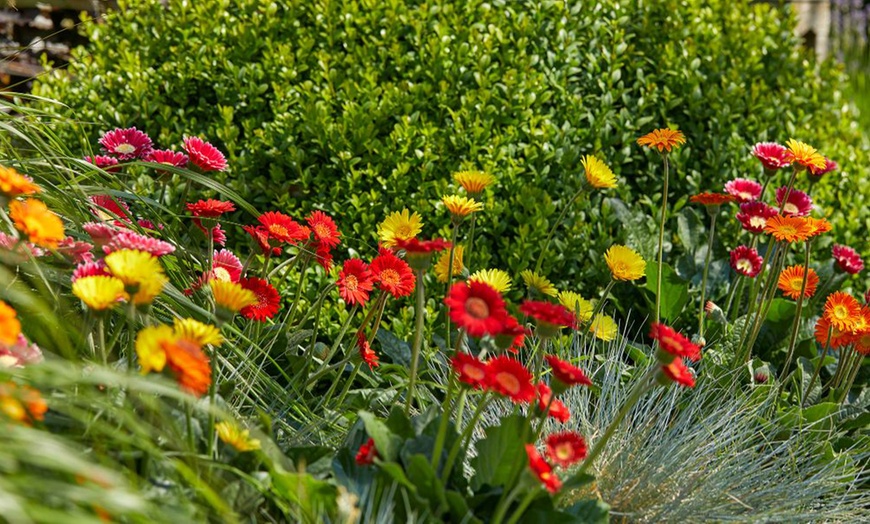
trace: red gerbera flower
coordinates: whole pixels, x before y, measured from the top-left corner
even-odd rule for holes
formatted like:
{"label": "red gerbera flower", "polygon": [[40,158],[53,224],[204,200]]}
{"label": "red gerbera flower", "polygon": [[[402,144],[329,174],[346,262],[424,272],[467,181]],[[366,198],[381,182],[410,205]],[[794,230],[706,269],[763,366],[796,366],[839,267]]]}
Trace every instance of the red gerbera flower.
{"label": "red gerbera flower", "polygon": [[115,173],[119,171],[119,168],[115,167],[119,163],[118,159],[113,157],[100,155],[94,156],[85,156],[84,160],[110,173]]}
{"label": "red gerbera flower", "polygon": [[130,208],[123,200],[107,195],[95,195],[88,198],[96,207],[91,209],[95,215],[103,221],[115,221],[117,225],[124,225],[116,220],[116,218],[128,223],[131,219]]}
{"label": "red gerbera flower", "polygon": [[487,364],[486,388],[508,397],[515,403],[528,403],[535,399],[535,390],[530,372],[519,361],[503,355],[490,359]]}
{"label": "red gerbera flower", "polygon": [[340,242],[340,233],[333,219],[321,211],[313,211],[306,219],[310,230],[314,233],[314,237],[317,242],[330,248],[336,247]]}
{"label": "red gerbera flower", "polygon": [[146,134],[136,129],[136,127],[122,129],[118,129],[105,133],[99,140],[100,145],[108,154],[117,156],[120,160],[129,160],[145,156],[152,148],[152,141]]}
{"label": "red gerbera flower", "polygon": [[195,203],[187,203],[186,206],[187,210],[191,212],[194,217],[207,218],[219,218],[222,214],[235,211],[235,206],[232,202],[226,201],[221,201],[213,199],[208,199],[206,200],[200,200]]}
{"label": "red gerbera flower", "polygon": [[760,160],[765,170],[771,172],[790,165],[790,162],[787,157],[787,148],[779,144],[770,142],[762,142],[755,145],[752,149],[752,154]]}
{"label": "red gerbera flower", "polygon": [[548,416],[561,422],[565,423],[569,420],[571,415],[569,410],[565,404],[559,400],[552,397],[552,389],[545,383],[541,382],[536,386],[536,390],[538,401],[538,409],[543,412],[549,407]]}
{"label": "red gerbera flower", "polygon": [[204,141],[197,137],[186,137],[183,142],[185,151],[188,153],[190,162],[204,172],[215,171],[222,171],[226,169],[227,165],[226,159],[222,153],[210,143]]}
{"label": "red gerbera flower", "polygon": [[449,309],[450,318],[460,327],[466,330],[470,336],[479,337],[486,335],[494,336],[502,331],[507,315],[504,301],[499,293],[489,285],[479,281],[470,281],[469,283],[459,282],[452,286],[444,300]]}
{"label": "red gerbera flower", "polygon": [[725,191],[736,198],[742,203],[756,201],[761,196],[762,186],[760,183],[747,179],[737,178],[726,183],[724,187]]}
{"label": "red gerbera flower", "polygon": [[220,223],[217,223],[211,230],[210,234],[213,238],[214,245],[225,246],[227,237],[221,227]]}
{"label": "red gerbera flower", "polygon": [[741,275],[752,278],[758,275],[762,267],[763,259],[758,253],[756,249],[741,245],[734,249],[730,253],[730,264],[733,270]]}
{"label": "red gerbera flower", "polygon": [[373,276],[367,264],[363,261],[359,259],[348,259],[344,264],[338,276],[338,280],[337,284],[341,298],[347,303],[353,305],[359,304],[364,305],[369,299],[369,293],[373,288]]}
{"label": "red gerbera flower", "polygon": [[439,238],[428,240],[421,240],[416,238],[404,239],[400,238],[395,241],[394,250],[403,250],[410,254],[428,254],[436,252],[451,248],[452,244],[444,239]]}
{"label": "red gerbera flower", "polygon": [[586,458],[587,454],[587,446],[585,440],[579,433],[572,431],[565,431],[549,435],[546,440],[548,458],[554,463],[562,467],[568,467]]}
{"label": "red gerbera flower", "polygon": [[856,274],[862,271],[864,267],[863,261],[860,255],[853,248],[844,245],[834,244],[832,248],[832,255],[838,267],[843,271],[850,274]]}
{"label": "red gerbera flower", "polygon": [[793,188],[789,191],[787,201],[783,204],[783,199],[787,190],[784,186],[776,189],[776,201],[782,210],[782,214],[790,216],[808,216],[812,209],[812,200],[807,193]]}
{"label": "red gerbera flower", "polygon": [[170,150],[151,150],[145,157],[144,159],[149,162],[158,163],[180,168],[187,166],[189,160],[188,156],[183,153]]}
{"label": "red gerbera flower", "polygon": [[456,352],[451,359],[452,366],[458,375],[458,380],[473,387],[475,389],[483,389],[487,373],[487,364],[475,357],[466,353]]}
{"label": "red gerbera flower", "polygon": [[514,317],[507,315],[504,320],[501,331],[494,336],[496,346],[500,349],[516,353],[519,349],[523,347],[525,340],[525,336],[529,333],[528,329],[520,324]]}
{"label": "red gerbera flower", "polygon": [[310,233],[310,228],[301,225],[285,214],[278,212],[271,211],[265,213],[257,219],[267,231],[271,239],[296,245],[300,242],[308,240]]}
{"label": "red gerbera flower", "polygon": [[361,357],[364,362],[370,366],[370,370],[379,365],[379,358],[376,352],[371,347],[363,331],[357,331],[357,346]]}
{"label": "red gerbera flower", "polygon": [[675,357],[686,357],[695,362],[699,361],[701,357],[701,352],[700,347],[693,343],[684,336],[676,331],[672,328],[661,323],[653,323],[649,334],[650,338],[658,341],[660,351],[656,354],[661,362],[666,363],[673,361]]}
{"label": "red gerbera flower", "polygon": [[261,226],[246,225],[241,228],[250,235],[255,241],[264,255],[272,255],[276,256],[281,254],[281,248],[271,246],[269,241],[270,237],[268,229],[264,226],[260,225]]}
{"label": "red gerbera flower", "polygon": [[364,466],[373,464],[375,459],[379,457],[374,440],[370,438],[362,445],[361,445],[355,457],[355,460],[358,465]]}
{"label": "red gerbera flower", "polygon": [[825,160],[825,168],[820,168],[814,165],[807,166],[809,174],[818,177],[833,171],[838,168],[838,163],[826,157]]}
{"label": "red gerbera flower", "polygon": [[529,461],[529,465],[533,473],[550,493],[557,493],[561,487],[562,483],[553,471],[552,467],[538,452],[534,444],[526,444],[525,446]]}
{"label": "red gerbera flower", "polygon": [[124,249],[129,249],[149,252],[155,256],[160,257],[174,252],[176,248],[168,242],[140,234],[130,230],[123,230],[114,235],[108,243],[102,247],[105,254]]}
{"label": "red gerbera flower", "polygon": [[520,312],[535,319],[538,327],[538,335],[542,337],[549,337],[557,334],[561,327],[576,327],[577,322],[575,315],[565,307],[560,304],[555,304],[550,302],[526,300],[519,307]]}
{"label": "red gerbera flower", "polygon": [[736,201],[738,197],[728,194],[714,193],[710,192],[706,192],[691,196],[690,199],[691,202],[700,204],[706,206],[719,206],[724,203]]}
{"label": "red gerbera flower", "polygon": [[661,366],[661,373],[659,377],[659,382],[665,385],[671,382],[675,382],[681,385],[692,388],[695,386],[695,381],[694,376],[690,369],[684,363],[681,358],[676,358],[670,363]]}
{"label": "red gerbera flower", "polygon": [[736,216],[744,229],[753,233],[759,233],[763,231],[767,224],[767,220],[777,215],[778,211],[774,208],[762,202],[749,202],[740,205],[740,211]]}
{"label": "red gerbera flower", "polygon": [[253,291],[257,300],[254,304],[245,307],[240,310],[241,315],[248,319],[263,322],[275,316],[280,308],[280,296],[276,289],[266,280],[255,277],[242,278],[239,282],[243,288]]}
{"label": "red gerbera flower", "polygon": [[381,289],[389,293],[397,298],[408,295],[413,291],[416,279],[409,265],[387,249],[381,249],[378,256],[373,259],[369,267],[375,281]]}
{"label": "red gerbera flower", "polygon": [[326,272],[330,271],[332,266],[333,256],[330,249],[327,245],[323,244],[317,244],[315,251],[315,258],[318,264],[322,266]]}
{"label": "red gerbera flower", "polygon": [[547,355],[544,357],[552,369],[554,378],[566,388],[576,385],[592,386],[591,380],[585,375],[581,369],[553,355]]}

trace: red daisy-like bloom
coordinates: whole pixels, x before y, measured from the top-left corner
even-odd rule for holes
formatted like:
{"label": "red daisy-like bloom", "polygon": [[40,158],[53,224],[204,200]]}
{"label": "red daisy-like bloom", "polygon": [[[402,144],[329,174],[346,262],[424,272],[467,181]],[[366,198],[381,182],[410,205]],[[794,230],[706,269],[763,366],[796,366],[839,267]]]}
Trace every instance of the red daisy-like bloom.
{"label": "red daisy-like bloom", "polygon": [[860,255],[853,248],[844,245],[834,244],[832,248],[832,255],[838,267],[843,271],[850,274],[856,274],[862,271],[864,267],[863,261]]}
{"label": "red daisy-like bloom", "polygon": [[243,230],[249,234],[255,241],[264,255],[272,255],[276,256],[281,254],[281,248],[271,246],[269,241],[270,239],[269,230],[264,226],[260,225],[260,226],[247,225],[243,226]]}
{"label": "red daisy-like bloom", "polygon": [[669,363],[676,357],[686,357],[695,362],[701,360],[701,351],[699,346],[693,343],[683,335],[677,332],[672,328],[661,323],[653,323],[649,334],[650,338],[658,341],[660,350],[657,354],[657,358],[664,363]]}
{"label": "red daisy-like bloom", "polygon": [[661,380],[659,380],[665,384],[671,382],[675,382],[686,387],[694,388],[695,384],[694,376],[690,369],[684,363],[681,358],[676,358],[671,363],[662,365],[661,368]]}
{"label": "red daisy-like bloom", "polygon": [[338,280],[337,284],[341,298],[347,303],[351,305],[364,305],[369,299],[369,293],[373,288],[373,276],[367,264],[363,261],[359,259],[348,259],[345,262],[338,276]]}
{"label": "red daisy-like bloom", "polygon": [[812,165],[807,166],[807,169],[810,175],[817,177],[819,177],[835,170],[838,168],[838,163],[826,157],[825,160],[825,168],[820,168],[816,166]]}
{"label": "red daisy-like bloom", "polygon": [[562,482],[554,472],[552,467],[540,454],[537,450],[534,444],[526,444],[525,447],[529,460],[529,466],[536,477],[550,493],[557,493],[562,486]]}
{"label": "red daisy-like bloom", "polygon": [[561,422],[565,423],[569,420],[571,415],[569,410],[565,404],[559,400],[552,397],[552,389],[545,383],[541,382],[536,386],[536,390],[538,402],[537,404],[539,411],[543,412],[549,407],[548,416]]}
{"label": "red daisy-like bloom", "polygon": [[790,161],[787,157],[787,148],[779,144],[770,142],[756,143],[752,150],[752,154],[762,163],[763,167],[766,171],[772,172],[790,165]]}
{"label": "red daisy-like bloom", "polygon": [[562,467],[568,467],[586,458],[587,454],[587,446],[585,440],[579,433],[572,431],[565,431],[549,435],[546,440],[547,451],[547,457],[555,464]]}
{"label": "red daisy-like bloom", "polygon": [[137,223],[141,228],[154,231],[163,230],[164,226],[161,224],[155,225],[152,221],[145,219],[139,218],[141,219],[137,219]]}
{"label": "red daisy-like bloom", "polygon": [[103,155],[96,155],[94,156],[85,156],[84,160],[110,173],[115,173],[119,171],[119,168],[115,167],[119,162],[117,158]]}
{"label": "red daisy-like bloom", "polygon": [[428,240],[421,240],[417,238],[404,239],[397,238],[393,249],[397,251],[402,250],[409,254],[428,254],[436,252],[451,248],[452,244],[444,239],[439,238]]}
{"label": "red daisy-like bloom", "polygon": [[96,246],[101,247],[106,245],[121,231],[117,228],[103,222],[90,222],[82,224],[82,229],[87,232]]}
{"label": "red daisy-like bloom", "polygon": [[300,242],[307,241],[310,235],[310,228],[301,225],[285,214],[278,212],[271,211],[263,214],[258,218],[259,223],[267,230],[270,238],[278,241],[296,245]]}
{"label": "red daisy-like bloom", "polygon": [[494,336],[496,346],[500,349],[509,351],[515,353],[524,346],[526,334],[529,334],[529,330],[518,322],[514,317],[507,315],[504,320],[501,331]]}
{"label": "red daisy-like bloom", "polygon": [[521,313],[535,319],[538,327],[538,335],[544,337],[549,337],[555,335],[561,327],[576,327],[577,323],[576,318],[573,313],[560,304],[555,304],[550,302],[526,300],[521,304],[519,309]]}
{"label": "red daisy-like bloom", "polygon": [[808,216],[812,209],[812,200],[807,193],[796,189],[791,189],[788,193],[787,201],[783,204],[783,200],[788,187],[781,187],[776,190],[776,202],[781,207],[783,215],[794,216]]}
{"label": "red daisy-like bloom", "polygon": [[145,134],[134,127],[123,129],[118,129],[105,133],[99,140],[100,145],[108,154],[116,156],[121,160],[128,160],[143,157],[152,149],[152,140]]}
{"label": "red daisy-like bloom", "polygon": [[691,196],[690,199],[691,202],[700,204],[706,206],[719,206],[725,203],[737,200],[736,196],[728,194],[706,192]]}
{"label": "red daisy-like bloom", "polygon": [[223,154],[215,147],[211,144],[202,140],[197,137],[187,137],[183,139],[184,144],[183,147],[188,154],[190,162],[204,172],[215,171],[222,171],[226,169],[227,163]]}
{"label": "red daisy-like bloom", "polygon": [[241,278],[239,282],[243,288],[250,290],[255,294],[257,301],[253,304],[245,307],[240,310],[240,314],[244,317],[248,319],[260,322],[264,322],[276,315],[280,307],[280,296],[277,290],[266,280],[255,277]]}
{"label": "red daisy-like bloom", "polygon": [[78,264],[92,261],[94,257],[91,251],[94,247],[92,244],[85,242],[77,241],[71,237],[67,237],[58,243],[57,251],[61,254],[69,258],[74,264]]}
{"label": "red daisy-like bloom", "polygon": [[369,267],[375,281],[381,289],[389,293],[396,298],[409,295],[414,289],[416,280],[413,272],[408,264],[390,251],[386,249],[381,249],[378,256],[373,259]]}
{"label": "red daisy-like bloom", "polygon": [[189,161],[188,156],[183,153],[170,150],[155,150],[150,151],[144,158],[148,162],[158,163],[180,168],[186,167]]}
{"label": "red daisy-like bloom", "polygon": [[584,373],[581,369],[553,355],[547,355],[544,357],[552,369],[554,378],[566,387],[577,385],[591,386],[592,382]]}
{"label": "red daisy-like bloom", "polygon": [[487,374],[487,364],[475,357],[467,353],[457,352],[451,358],[451,364],[458,376],[458,380],[463,383],[470,385],[475,389],[483,389]]}
{"label": "red daisy-like bloom", "polygon": [[500,294],[488,284],[478,281],[458,282],[451,287],[443,302],[448,306],[451,320],[466,331],[470,336],[477,337],[488,335],[494,336],[500,333],[503,329],[507,314],[505,303]]}
{"label": "red daisy-like bloom", "polygon": [[111,274],[106,267],[105,263],[102,259],[95,262],[86,262],[78,265],[74,270],[71,278],[71,282],[74,283],[77,279],[92,276],[111,276]]}
{"label": "red daisy-like bloom", "polygon": [[357,337],[357,345],[360,356],[365,363],[368,364],[371,371],[375,367],[379,366],[379,358],[376,352],[371,347],[363,331],[358,331],[356,335]]}
{"label": "red daisy-like bloom", "polygon": [[355,457],[356,463],[361,466],[365,466],[373,464],[375,459],[379,457],[374,440],[370,437],[365,443],[361,445]]}
{"label": "red daisy-like bloom", "polygon": [[340,238],[341,234],[338,229],[333,219],[321,211],[313,211],[306,219],[308,226],[313,233],[315,239],[319,244],[334,248],[340,243]]}
{"label": "red daisy-like bloom", "polygon": [[758,275],[762,267],[763,259],[758,253],[756,249],[741,245],[734,249],[730,253],[730,264],[733,270],[739,274],[748,277],[753,278]]}
{"label": "red daisy-like bloom", "polygon": [[93,213],[99,218],[104,221],[115,221],[117,225],[124,225],[116,220],[117,219],[128,223],[131,219],[130,208],[123,200],[106,195],[95,195],[88,198],[96,207],[92,209]]}
{"label": "red daisy-like bloom", "polygon": [[[855,336],[849,331],[843,331],[832,325],[830,321],[824,315],[817,320],[814,330],[814,336],[817,342],[824,348],[827,342],[830,349],[838,349],[853,343]],[[830,341],[828,339],[830,329]]]}
{"label": "red daisy-like bloom", "polygon": [[318,264],[322,266],[327,273],[331,270],[333,260],[333,256],[331,252],[331,249],[328,245],[320,243],[316,243],[315,254],[315,258]]}
{"label": "red daisy-like bloom", "polygon": [[508,397],[515,403],[530,403],[536,396],[535,388],[532,382],[532,375],[520,362],[507,356],[502,355],[491,359],[487,363],[486,388]]}
{"label": "red daisy-like bloom", "polygon": [[218,222],[211,230],[210,234],[213,238],[214,245],[225,246],[227,238],[224,231],[221,228],[221,226]]}
{"label": "red daisy-like bloom", "polygon": [[747,179],[737,178],[726,183],[724,187],[725,191],[736,198],[742,203],[751,202],[756,201],[761,196],[762,186],[760,183]]}
{"label": "red daisy-like bloom", "polygon": [[736,216],[744,229],[753,233],[761,233],[766,226],[768,220],[779,213],[776,209],[762,202],[749,202],[740,205],[740,211]]}
{"label": "red daisy-like bloom", "polygon": [[213,199],[201,200],[195,203],[186,203],[187,210],[191,212],[194,217],[207,218],[217,218],[226,213],[236,210],[234,203],[227,201],[221,201]]}
{"label": "red daisy-like bloom", "polygon": [[124,230],[119,232],[105,245],[102,248],[105,254],[109,254],[115,251],[126,249],[136,250],[148,252],[155,256],[160,257],[174,252],[176,248],[168,242],[143,235],[130,230]]}

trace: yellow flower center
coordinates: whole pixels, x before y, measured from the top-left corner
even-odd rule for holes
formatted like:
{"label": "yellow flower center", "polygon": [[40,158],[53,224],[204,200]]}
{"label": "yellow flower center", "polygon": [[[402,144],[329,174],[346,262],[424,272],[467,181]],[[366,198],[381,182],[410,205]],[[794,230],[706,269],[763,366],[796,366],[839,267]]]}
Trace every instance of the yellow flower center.
{"label": "yellow flower center", "polygon": [[520,389],[520,385],[519,381],[513,374],[506,372],[502,372],[495,375],[495,380],[507,391],[512,395],[519,393]]}
{"label": "yellow flower center", "polygon": [[345,286],[348,290],[352,291],[356,291],[358,288],[358,280],[356,276],[352,275],[345,276]]}
{"label": "yellow flower center", "polygon": [[790,202],[787,202],[783,207],[783,211],[790,214],[796,214],[798,213],[798,209],[796,205]]}
{"label": "yellow flower center", "polygon": [[751,262],[747,259],[739,259],[736,264],[737,270],[744,272],[752,272],[752,266]]}
{"label": "yellow flower center", "polygon": [[115,147],[115,152],[122,154],[130,154],[135,153],[136,149],[133,145],[124,143],[119,145]]}
{"label": "yellow flower center", "polygon": [[407,239],[413,236],[413,232],[412,227],[408,224],[404,224],[397,227],[395,231],[395,236],[403,239]]}
{"label": "yellow flower center", "polygon": [[481,380],[484,378],[485,374],[484,370],[477,366],[469,364],[463,365],[463,374],[474,380]]}
{"label": "yellow flower center", "polygon": [[277,237],[282,237],[288,235],[288,230],[283,226],[276,224],[271,224],[268,229],[271,234]]}
{"label": "yellow flower center", "polygon": [[330,235],[330,231],[328,227],[322,224],[316,224],[314,227],[315,234],[319,237],[329,237]]}
{"label": "yellow flower center", "polygon": [[833,317],[839,320],[847,320],[849,317],[849,311],[847,307],[841,305],[837,305],[833,307],[831,312]]}
{"label": "yellow flower center", "polygon": [[477,297],[472,297],[465,301],[465,309],[468,314],[477,319],[484,319],[488,318],[490,314],[489,307],[486,301]]}
{"label": "yellow flower center", "polygon": [[765,228],[767,220],[762,217],[754,216],[749,219],[749,223],[751,227],[758,228]]}
{"label": "yellow flower center", "polygon": [[386,269],[380,273],[380,280],[390,286],[398,286],[401,282],[401,278],[398,272],[393,269]]}
{"label": "yellow flower center", "polygon": [[739,195],[742,200],[751,200],[754,198],[754,194],[746,191],[741,191],[743,192],[739,192]]}
{"label": "yellow flower center", "polygon": [[225,281],[231,281],[231,276],[229,272],[226,268],[220,267],[216,267],[213,271],[214,279]]}
{"label": "yellow flower center", "polygon": [[566,443],[558,445],[555,450],[556,456],[561,460],[566,460],[570,459],[573,455],[572,449],[570,445]]}

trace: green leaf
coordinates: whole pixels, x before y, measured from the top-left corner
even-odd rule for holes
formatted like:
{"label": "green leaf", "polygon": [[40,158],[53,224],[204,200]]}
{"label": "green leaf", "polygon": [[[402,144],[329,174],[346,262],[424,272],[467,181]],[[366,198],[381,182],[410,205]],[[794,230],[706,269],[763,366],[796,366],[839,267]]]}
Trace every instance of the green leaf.
{"label": "green leaf", "polygon": [[367,434],[374,440],[378,453],[383,460],[391,462],[397,459],[402,440],[399,436],[393,433],[384,422],[379,419],[372,413],[365,411],[360,411],[358,414],[363,421]]}
{"label": "green leaf", "polygon": [[404,366],[410,366],[411,356],[411,348],[407,343],[401,340],[387,330],[381,328],[377,330],[376,339],[380,342],[383,352],[387,355],[397,364]]}
{"label": "green leaf", "polygon": [[520,437],[525,434],[527,439],[531,436],[531,430],[527,426],[526,418],[518,415],[513,415],[503,419],[500,425],[487,428],[485,437],[476,443],[477,456],[472,461],[473,468],[476,473],[472,479],[472,484],[475,489],[485,485],[496,486],[507,484],[512,478],[516,470],[526,467],[528,461],[524,447],[525,441]]}
{"label": "green leaf", "polygon": [[441,514],[447,506],[447,502],[445,494],[445,488],[431,466],[427,457],[421,454],[416,454],[411,457],[407,465],[407,472],[408,476],[417,488],[417,493],[428,501],[433,512],[437,515]]}
{"label": "green leaf", "polygon": [[[688,282],[679,277],[675,271],[668,264],[664,264],[662,270],[662,283],[661,290],[662,294],[661,303],[661,317],[672,322],[679,317],[683,309],[689,301],[689,296],[688,291],[689,287]],[[657,284],[657,264],[654,262],[648,262],[646,268],[646,288],[655,295]]]}
{"label": "green leaf", "polygon": [[337,510],[337,487],[327,482],[314,479],[310,474],[285,471],[277,467],[272,473],[272,487],[273,491],[300,509],[306,517],[306,520],[313,522],[319,520],[323,513],[334,514]]}
{"label": "green leaf", "polygon": [[602,500],[596,498],[578,501],[564,511],[569,514],[581,518],[581,522],[588,524],[607,524],[609,521],[609,516],[610,506]]}

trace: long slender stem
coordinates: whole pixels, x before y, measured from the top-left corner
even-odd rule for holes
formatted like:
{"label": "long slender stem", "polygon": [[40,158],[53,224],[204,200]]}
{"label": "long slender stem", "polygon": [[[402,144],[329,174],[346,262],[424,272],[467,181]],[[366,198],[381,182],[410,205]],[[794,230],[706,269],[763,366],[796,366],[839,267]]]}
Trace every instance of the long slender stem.
{"label": "long slender stem", "polygon": [[516,524],[523,515],[525,511],[528,507],[534,500],[537,495],[537,489],[530,489],[520,503],[516,510],[514,512],[512,516],[507,522],[507,524]]}
{"label": "long slender stem", "polygon": [[838,388],[844,375],[844,371],[849,365],[849,361],[853,351],[853,345],[848,345],[840,351],[840,356],[838,360],[838,364],[834,375],[824,387],[825,388],[829,387]]}
{"label": "long slender stem", "polygon": [[417,377],[419,356],[422,346],[425,316],[425,309],[424,274],[422,270],[416,269],[417,283],[416,319],[412,350],[410,376],[405,406],[405,414],[408,415],[414,400]]}
{"label": "long slender stem", "polygon": [[216,403],[216,397],[219,361],[216,347],[212,346],[213,348],[211,363],[211,382],[209,386],[209,406],[210,406],[208,418],[208,456],[211,458],[215,457],[216,449],[215,427],[216,421],[215,415]]}
{"label": "long slender stem", "polygon": [[657,275],[656,290],[655,323],[660,323],[661,298],[663,255],[663,249],[665,225],[667,214],[667,204],[669,177],[669,171],[668,154],[662,154],[664,170],[664,181],[663,185],[661,214],[658,243]]}
{"label": "long slender stem", "polygon": [[491,397],[487,395],[480,399],[470,422],[464,429],[462,433],[452,446],[443,470],[441,476],[442,483],[446,483],[452,469],[460,451],[467,444],[462,444],[470,439],[473,430],[491,399]]}
{"label": "long slender stem", "polygon": [[535,266],[535,272],[539,273],[541,269],[543,260],[552,237],[564,218],[567,212],[573,205],[576,199],[581,195],[585,188],[581,186],[581,188],[575,193],[566,206],[564,206],[559,216],[551,228],[541,248],[540,254]]}
{"label": "long slender stem", "polygon": [[99,355],[94,356],[99,356],[101,363],[105,366],[107,366],[107,350],[105,340],[105,328],[104,324],[105,320],[101,314],[97,322]]}
{"label": "long slender stem", "polygon": [[287,324],[289,329],[295,317],[295,313],[301,298],[306,278],[309,265],[312,258],[310,255],[306,255],[300,270],[300,279],[295,297],[288,314]]}
{"label": "long slender stem", "polygon": [[476,214],[472,214],[470,220],[470,227],[468,236],[467,240],[467,244],[468,248],[465,253],[465,266],[469,268],[473,267],[472,263],[472,259],[474,244],[476,224]]}
{"label": "long slender stem", "polygon": [[718,206],[716,206],[711,218],[710,232],[708,239],[708,247],[706,255],[701,286],[701,301],[699,309],[699,326],[698,330],[699,336],[702,340],[704,333],[705,305],[706,286],[713,247],[716,221],[718,214]]}
{"label": "long slender stem", "polygon": [[[448,266],[446,287],[448,293],[452,284],[454,261],[454,257],[458,235],[458,230],[459,224],[454,221],[451,239],[451,246],[448,253]],[[447,348],[451,346],[451,325],[449,313],[445,311],[445,320],[446,332],[445,339]]]}
{"label": "long slender stem", "polygon": [[340,395],[337,404],[340,407],[343,403],[344,399],[348,393],[350,388],[353,383],[363,364],[362,360],[355,366]]}
{"label": "long slender stem", "polygon": [[828,332],[826,342],[818,364],[815,369],[814,373],[809,384],[805,394],[801,400],[801,407],[804,407],[806,400],[808,399],[816,380],[819,376],[828,352],[833,331],[833,326],[830,326]]}
{"label": "long slender stem", "polygon": [[448,412],[454,391],[456,381],[453,373],[451,372],[448,377],[448,382],[446,394],[442,405],[441,416],[438,431],[434,445],[432,459],[432,464],[433,470],[437,472],[446,438],[447,429],[449,420]]}
{"label": "long slender stem", "polygon": [[848,396],[848,393],[854,383],[861,366],[864,355],[857,353],[853,359],[852,363],[851,372],[847,374],[847,379],[844,386],[841,391],[840,396],[837,401],[838,403],[842,404]]}
{"label": "long slender stem", "polygon": [[787,357],[780,376],[782,381],[786,375],[793,358],[796,341],[801,321],[802,311],[808,276],[810,257],[810,250],[811,242],[808,240],[805,244],[805,258],[804,269],[801,286],[800,294],[797,300],[796,310],[794,319],[788,348]]}

